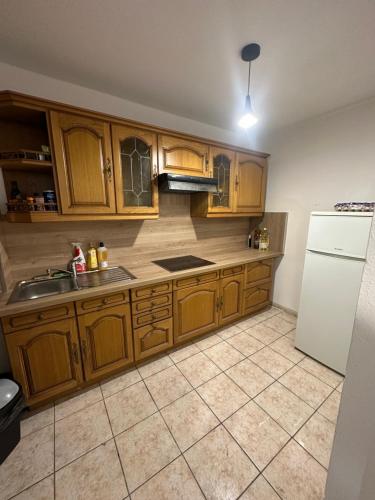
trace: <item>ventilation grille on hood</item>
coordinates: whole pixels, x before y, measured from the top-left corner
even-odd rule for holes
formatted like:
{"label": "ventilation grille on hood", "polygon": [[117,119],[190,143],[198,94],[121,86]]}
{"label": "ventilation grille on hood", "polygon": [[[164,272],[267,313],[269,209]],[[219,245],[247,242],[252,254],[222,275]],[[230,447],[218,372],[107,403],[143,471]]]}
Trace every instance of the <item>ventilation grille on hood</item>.
{"label": "ventilation grille on hood", "polygon": [[206,192],[217,193],[218,180],[213,178],[189,176],[167,173],[163,173],[158,176],[159,188],[160,192],[187,193]]}

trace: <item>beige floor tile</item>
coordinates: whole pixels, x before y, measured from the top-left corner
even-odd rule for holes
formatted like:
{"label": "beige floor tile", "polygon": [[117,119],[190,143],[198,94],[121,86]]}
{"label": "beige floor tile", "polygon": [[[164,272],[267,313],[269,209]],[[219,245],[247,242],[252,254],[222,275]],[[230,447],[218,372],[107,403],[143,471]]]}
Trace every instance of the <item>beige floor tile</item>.
{"label": "beige floor tile", "polygon": [[291,437],[266,413],[257,405],[251,401],[240,409],[233,415],[226,420],[224,424],[226,428],[250,458],[260,471],[271,461]]}
{"label": "beige floor tile", "polygon": [[281,334],[277,332],[271,328],[266,326],[264,322],[246,330],[246,332],[264,344],[268,345],[276,340],[281,337]]}
{"label": "beige floor tile", "polygon": [[291,338],[289,339],[293,340],[293,343],[295,343],[296,330],[294,329],[295,330],[291,330],[287,335],[286,333],[286,337]]}
{"label": "beige floor tile", "polygon": [[320,465],[304,450],[295,442],[292,439],[266,469],[263,474],[272,485],[281,497],[286,500],[320,500],[324,498],[324,493],[326,478],[326,470]]}
{"label": "beige floor tile", "polygon": [[223,427],[219,426],[188,450],[185,455],[189,465],[203,492],[208,500],[235,500],[246,489],[259,472],[238,445]]}
{"label": "beige floor tile", "polygon": [[159,408],[162,408],[192,390],[192,387],[185,378],[175,366],[172,366],[146,379],[145,382],[154,400]]}
{"label": "beige floor tile", "polygon": [[277,352],[284,356],[288,359],[294,363],[297,363],[302,360],[305,356],[301,351],[299,351],[295,348],[293,339],[289,338],[288,335],[280,338],[271,344],[270,347]]}
{"label": "beige floor tile", "polygon": [[274,378],[276,379],[283,375],[287,371],[295,365],[292,362],[280,354],[268,347],[266,347],[253,354],[250,358],[250,360],[257,364],[260,367]]}
{"label": "beige floor tile", "polygon": [[247,358],[226,371],[226,374],[252,398],[254,397],[262,391],[268,386],[274,382],[274,379],[254,363]]}
{"label": "beige floor tile", "polygon": [[12,498],[12,500],[54,500],[54,476],[52,475],[35,484],[15,497]]}
{"label": "beige floor tile", "polygon": [[115,435],[129,428],[157,411],[156,407],[143,381],[131,386],[105,399],[105,403],[114,435]]}
{"label": "beige floor tile", "polygon": [[255,398],[255,402],[260,406],[290,434],[293,435],[314,412],[313,408],[312,408],[279,383],[275,382]]}
{"label": "beige floor tile", "polygon": [[332,370],[318,362],[306,356],[299,364],[299,366],[313,375],[333,388],[335,388],[342,382],[344,377]]}
{"label": "beige floor tile", "polygon": [[295,366],[279,379],[280,383],[281,383],[314,408],[316,409],[328,396],[331,392],[332,388],[298,366]]}
{"label": "beige floor tile", "polygon": [[180,453],[178,448],[160,414],[156,413],[120,435],[116,437],[116,441],[120,457],[123,467],[128,487],[131,492],[145,482],[151,477],[175,459]]}
{"label": "beige floor tile", "polygon": [[24,437],[31,433],[41,429],[46,426],[54,423],[54,409],[53,405],[49,405],[49,406],[42,409],[30,412],[31,411],[26,411],[22,414],[21,427],[21,437]]}
{"label": "beige floor tile", "polygon": [[223,342],[205,350],[205,354],[222,370],[225,370],[230,367],[242,360],[244,357],[242,354],[225,342]]}
{"label": "beige floor tile", "polygon": [[223,339],[216,334],[209,334],[206,336],[202,337],[194,342],[198,349],[203,350],[204,350],[217,344],[221,342],[222,342]]}
{"label": "beige floor tile", "polygon": [[262,475],[259,475],[258,477],[245,492],[241,497],[241,500],[280,500],[280,498],[267,481],[266,481]]}
{"label": "beige floor tile", "polygon": [[250,317],[237,323],[236,322],[236,326],[242,329],[242,330],[246,330],[254,326],[260,322],[260,320],[255,317],[251,316],[253,317]]}
{"label": "beige floor tile", "polygon": [[338,385],[336,389],[338,392],[342,393],[342,392],[344,381],[342,383]]}
{"label": "beige floor tile", "polygon": [[169,353],[169,356],[175,364],[193,355],[198,353],[200,351],[196,345],[192,343],[192,344],[185,345]]}
{"label": "beige floor tile", "polygon": [[263,324],[266,326],[271,328],[275,330],[281,334],[284,335],[288,333],[295,328],[295,325],[294,325],[288,321],[285,321],[281,316],[277,315],[266,320]]}
{"label": "beige floor tile", "polygon": [[53,425],[49,425],[38,431],[31,433],[20,441],[16,447],[0,466],[0,499],[5,500],[13,496],[53,473],[54,455],[54,436]]}
{"label": "beige floor tile", "polygon": [[333,442],[335,430],[335,425],[323,416],[318,413],[315,413],[295,436],[296,441],[312,455],[322,465],[326,468],[328,468]]}
{"label": "beige floor tile", "polygon": [[132,495],[132,500],[148,500],[152,499],[157,500],[205,500],[188,466],[183,458],[179,457],[138,489]]}
{"label": "beige floor tile", "polygon": [[319,408],[318,411],[319,413],[328,419],[333,423],[336,424],[337,419],[340,405],[341,395],[338,391],[334,391]]}
{"label": "beige floor tile", "polygon": [[193,387],[197,387],[202,384],[206,382],[212,378],[220,373],[222,371],[206,356],[200,351],[199,353],[177,364],[179,369],[187,379]]}
{"label": "beige floor tile", "polygon": [[278,313],[277,317],[282,319],[294,325],[294,329],[295,328],[297,321],[297,316],[286,312],[287,311],[280,311],[282,312]]}
{"label": "beige floor tile", "polygon": [[161,357],[146,363],[138,366],[138,369],[141,376],[144,379],[169,367],[173,365],[173,361],[171,359],[168,355],[164,355]]}
{"label": "beige floor tile", "polygon": [[195,391],[184,396],[162,410],[160,410],[170,430],[182,451],[184,451],[200,439],[217,425],[220,423],[217,418],[202,400]]}
{"label": "beige floor tile", "polygon": [[244,356],[249,356],[257,351],[263,347],[264,347],[264,344],[250,335],[243,331],[242,332],[228,339],[227,338],[227,342],[233,347],[240,351]]}
{"label": "beige floor tile", "polygon": [[55,470],[59,469],[65,465],[91,450],[99,445],[112,438],[112,434],[108,419],[106,410],[103,401],[100,401],[55,423]]}
{"label": "beige floor tile", "polygon": [[128,493],[114,441],[111,440],[106,443],[96,448],[60,470],[56,474],[56,500],[84,500],[88,499],[93,500],[122,500]]}
{"label": "beige floor tile", "polygon": [[230,325],[232,326],[225,327],[221,330],[218,331],[217,334],[220,337],[224,340],[225,340],[233,336],[234,335],[241,333],[242,329],[239,327],[235,325]]}
{"label": "beige floor tile", "polygon": [[249,398],[228,376],[222,373],[196,389],[197,391],[215,414],[222,422],[225,419],[237,410],[249,400]]}
{"label": "beige floor tile", "polygon": [[68,397],[63,399],[56,403],[55,408],[55,420],[57,421],[85,408],[103,399],[101,391],[98,385],[94,387],[83,391],[73,396]]}
{"label": "beige floor tile", "polygon": [[140,381],[141,379],[140,375],[137,369],[132,369],[132,370],[108,380],[101,383],[101,388],[104,398],[106,398]]}

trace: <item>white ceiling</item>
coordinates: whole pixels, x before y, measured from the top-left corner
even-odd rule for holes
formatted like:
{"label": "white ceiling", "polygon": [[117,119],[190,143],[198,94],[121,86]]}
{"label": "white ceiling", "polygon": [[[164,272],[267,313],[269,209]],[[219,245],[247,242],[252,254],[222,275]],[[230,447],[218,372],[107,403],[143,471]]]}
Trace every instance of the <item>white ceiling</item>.
{"label": "white ceiling", "polygon": [[252,85],[253,102],[262,127],[273,128],[293,123],[371,97],[375,95],[375,0],[31,0],[0,0],[0,60],[8,63],[197,120],[229,129],[235,128],[244,103],[248,67],[240,60],[239,51],[248,42],[256,41],[262,45],[261,57],[253,64]]}

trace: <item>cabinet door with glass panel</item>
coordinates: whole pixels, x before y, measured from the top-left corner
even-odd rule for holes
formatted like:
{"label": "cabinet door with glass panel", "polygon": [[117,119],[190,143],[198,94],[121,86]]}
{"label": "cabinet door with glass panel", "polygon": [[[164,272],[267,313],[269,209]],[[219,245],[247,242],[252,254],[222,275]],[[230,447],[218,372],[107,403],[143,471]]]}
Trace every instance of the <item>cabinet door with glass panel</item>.
{"label": "cabinet door with glass panel", "polygon": [[210,149],[210,176],[218,180],[218,192],[209,195],[209,200],[208,213],[231,213],[233,209],[233,193],[234,179],[235,157],[234,151],[212,147]]}
{"label": "cabinet door with glass panel", "polygon": [[112,125],[112,134],[116,192],[116,198],[117,212],[125,214],[158,214],[158,207],[157,166],[157,135],[152,132],[146,130],[116,125]]}

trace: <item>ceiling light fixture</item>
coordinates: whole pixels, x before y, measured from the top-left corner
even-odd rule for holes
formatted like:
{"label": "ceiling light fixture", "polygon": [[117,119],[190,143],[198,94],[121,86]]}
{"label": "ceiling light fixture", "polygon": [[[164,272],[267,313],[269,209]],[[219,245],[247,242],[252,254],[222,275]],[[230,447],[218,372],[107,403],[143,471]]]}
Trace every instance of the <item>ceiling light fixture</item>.
{"label": "ceiling light fixture", "polygon": [[245,108],[244,113],[240,120],[239,119],[238,125],[243,128],[249,128],[257,123],[258,119],[255,115],[252,108],[250,94],[250,86],[251,66],[251,62],[256,59],[257,59],[260,53],[260,45],[256,43],[251,43],[242,48],[241,55],[242,60],[249,63],[248,80],[247,93],[245,103]]}

